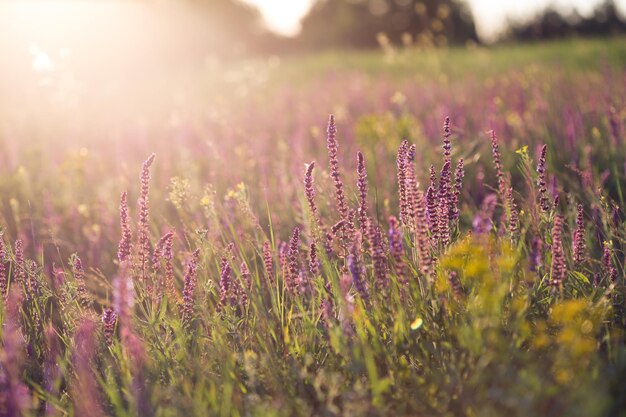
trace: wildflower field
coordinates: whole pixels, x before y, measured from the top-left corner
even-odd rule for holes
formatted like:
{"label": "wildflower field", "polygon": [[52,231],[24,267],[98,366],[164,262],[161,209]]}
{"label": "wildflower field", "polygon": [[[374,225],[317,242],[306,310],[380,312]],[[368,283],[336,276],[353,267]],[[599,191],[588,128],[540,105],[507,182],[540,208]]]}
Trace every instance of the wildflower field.
{"label": "wildflower field", "polygon": [[209,63],[202,70],[165,84],[145,77],[140,105],[125,91],[80,97],[60,79],[53,79],[12,103],[0,98],[0,322],[0,416],[577,416],[626,416],[626,202],[626,41],[615,39],[504,47],[439,50],[388,49],[380,53],[333,53],[235,63]]}

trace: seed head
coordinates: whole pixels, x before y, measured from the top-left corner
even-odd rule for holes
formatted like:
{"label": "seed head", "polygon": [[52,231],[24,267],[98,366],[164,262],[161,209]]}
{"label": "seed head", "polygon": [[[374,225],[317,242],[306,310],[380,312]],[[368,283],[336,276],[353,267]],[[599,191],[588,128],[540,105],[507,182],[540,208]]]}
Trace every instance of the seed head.
{"label": "seed head", "polygon": [[357,154],[357,186],[359,193],[359,205],[357,213],[359,222],[359,226],[361,234],[366,235],[368,219],[367,210],[367,175],[364,158],[363,154],[359,151]]}
{"label": "seed head", "polygon": [[132,239],[132,235],[130,226],[128,205],[127,200],[127,192],[122,192],[120,199],[120,224],[122,233],[118,248],[118,259],[120,263],[129,260],[131,253]]}
{"label": "seed head", "polygon": [[4,301],[8,295],[8,286],[7,273],[5,263],[7,255],[5,244],[1,233],[0,235],[0,299],[1,297]]}
{"label": "seed head", "polygon": [[555,287],[561,286],[565,279],[567,271],[562,239],[563,219],[561,215],[557,215],[554,220],[554,223],[551,234],[552,242],[551,252],[552,252],[551,278],[548,284]]}
{"label": "seed head", "polygon": [[108,346],[112,346],[115,327],[117,320],[117,314],[113,308],[108,307],[103,310],[102,317],[102,321],[104,330],[104,334],[105,340]]}
{"label": "seed head", "polygon": [[507,196],[508,206],[510,213],[509,222],[508,226],[510,237],[515,237],[519,232],[519,215],[517,207],[513,195],[513,188],[508,186],[507,192]]}
{"label": "seed head", "polygon": [[459,158],[455,171],[455,176],[454,191],[451,195],[451,199],[448,203],[449,207],[449,216],[450,221],[454,222],[458,220],[460,212],[458,207],[459,203],[460,195],[462,191],[462,184],[464,176],[464,160]]}
{"label": "seed head", "polygon": [[443,131],[444,131],[443,136],[444,161],[444,163],[451,161],[451,143],[450,138],[451,134],[450,125],[450,118],[445,116]]}
{"label": "seed head", "polygon": [[27,276],[26,265],[24,257],[23,247],[23,243],[21,239],[17,239],[15,242],[15,249],[14,253],[15,259],[15,272],[16,282],[20,284],[25,287],[27,286]]}
{"label": "seed head", "polygon": [[168,295],[172,300],[176,300],[178,296],[174,283],[173,258],[173,242],[174,234],[172,230],[166,234],[166,239],[163,246],[163,254],[162,256],[165,262],[165,287]]}
{"label": "seed head", "polygon": [[85,275],[81,259],[75,254],[72,265],[72,270],[77,286],[77,294],[79,302],[84,306],[88,304],[88,297],[87,292],[85,286]]}
{"label": "seed head", "polygon": [[577,208],[576,227],[573,238],[573,257],[575,265],[579,265],[585,262],[586,258],[586,242],[584,224],[584,217],[583,208],[582,204],[578,204]]}
{"label": "seed head", "polygon": [[150,168],[155,159],[156,155],[152,154],[143,164],[140,178],[141,186],[139,202],[139,212],[138,227],[139,231],[138,240],[138,256],[139,268],[141,272],[140,279],[145,282],[148,272],[148,263],[150,256],[150,250],[151,246],[150,242],[149,223],[149,184],[151,176],[150,173]]}
{"label": "seed head", "polygon": [[173,279],[173,267],[172,263],[173,257],[172,249],[173,239],[173,231],[169,231],[161,237],[155,246],[152,256],[152,270],[156,272],[160,270],[162,266],[162,261],[164,261],[164,274],[160,274],[157,278],[156,287],[154,292],[155,300],[160,303],[165,292],[168,294],[171,300],[175,300],[176,294]]}
{"label": "seed head", "polygon": [[426,201],[428,220],[430,231],[430,237],[433,244],[437,243],[439,239],[439,235],[438,228],[439,224],[438,219],[438,201],[436,196],[436,192],[432,184],[427,191],[426,197]]}
{"label": "seed head", "polygon": [[315,223],[315,224],[319,224],[319,219],[318,212],[315,201],[315,190],[313,176],[313,171],[315,167],[315,162],[311,162],[306,168],[304,180],[305,192],[305,196],[307,200],[311,214]]}
{"label": "seed head", "polygon": [[541,149],[537,169],[538,176],[537,181],[539,200],[539,204],[542,211],[546,213],[549,209],[547,194],[546,169],[546,161],[547,145],[544,144]]}
{"label": "seed head", "polygon": [[300,267],[299,262],[300,229],[297,227],[294,228],[292,236],[289,243],[288,258],[288,270],[287,279],[285,285],[288,291],[294,292],[296,288],[296,281],[298,277]]}
{"label": "seed head", "polygon": [[448,159],[444,164],[441,171],[439,185],[438,205],[437,212],[437,218],[438,224],[437,229],[440,240],[444,247],[449,245],[450,241],[450,232],[449,215],[450,209],[447,203],[452,199],[450,171],[451,164]]}
{"label": "seed head", "polygon": [[430,253],[430,248],[428,236],[428,223],[426,214],[426,199],[421,191],[418,191],[416,195],[416,240],[420,270],[429,280],[432,270],[432,259]]}
{"label": "seed head", "polygon": [[399,207],[400,215],[400,219],[403,224],[407,224],[408,222],[409,208],[407,195],[406,178],[406,166],[407,160],[408,142],[407,140],[403,140],[397,152],[397,156],[396,160],[397,164],[397,174],[400,209]]}
{"label": "seed head", "polygon": [[270,241],[265,241],[263,245],[263,260],[266,274],[269,282],[272,283],[274,282],[274,274],[273,259],[271,249],[271,245]]}
{"label": "seed head", "polygon": [[617,278],[617,269],[613,265],[612,259],[613,251],[612,246],[612,242],[604,241],[603,244],[603,256],[602,261],[604,273],[608,276],[611,282],[615,282]]}
{"label": "seed head", "polygon": [[345,225],[346,227],[347,221],[345,220],[341,220],[331,227],[331,229],[332,235],[337,236],[343,229]]}
{"label": "seed head", "polygon": [[494,130],[491,131],[491,136],[492,156],[498,182],[498,194],[503,204],[506,204],[505,198],[506,196],[506,189],[503,171],[502,172],[501,155],[499,148],[498,140]]}
{"label": "seed head", "polygon": [[232,272],[230,263],[227,257],[223,256],[221,260],[221,264],[220,267],[221,271],[220,280],[220,295],[218,309],[219,310],[226,306],[229,300],[232,301],[232,276],[231,278]]}
{"label": "seed head", "polygon": [[456,271],[451,271],[448,277],[448,281],[452,289],[453,294],[456,299],[460,299],[462,297],[463,293],[463,289],[457,273]]}
{"label": "seed head", "polygon": [[245,262],[242,262],[240,266],[241,281],[238,286],[237,296],[240,305],[243,309],[248,303],[248,294],[252,287],[251,275],[249,270]]}
{"label": "seed head", "polygon": [[317,248],[315,242],[310,243],[309,256],[309,269],[312,276],[315,277],[319,275],[319,260],[317,254]]}
{"label": "seed head", "polygon": [[335,190],[338,213],[339,212],[342,219],[346,219],[348,215],[348,210],[343,189],[343,184],[339,170],[338,151],[338,143],[336,137],[337,130],[335,124],[335,119],[333,115],[330,115],[329,118],[327,130],[327,146],[329,159],[330,175],[332,177],[336,191]]}
{"label": "seed head", "polygon": [[416,195],[418,188],[418,186],[415,169],[416,145],[412,144],[407,151],[406,160],[406,193],[408,209],[408,216],[411,222],[411,227],[413,227],[416,207]]}
{"label": "seed head", "polygon": [[195,291],[197,284],[197,270],[200,251],[198,247],[192,254],[187,263],[184,275],[183,297],[182,316],[183,322],[187,322],[193,317],[194,307]]}

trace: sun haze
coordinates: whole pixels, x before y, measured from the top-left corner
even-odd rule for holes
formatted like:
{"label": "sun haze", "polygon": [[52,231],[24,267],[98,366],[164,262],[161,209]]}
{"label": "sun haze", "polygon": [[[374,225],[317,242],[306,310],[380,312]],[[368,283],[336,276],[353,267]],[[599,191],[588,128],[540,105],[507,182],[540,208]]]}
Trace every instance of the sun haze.
{"label": "sun haze", "polygon": [[312,4],[311,0],[244,0],[246,3],[257,6],[267,24],[272,30],[283,35],[289,36],[293,36],[297,34],[300,28],[300,21],[309,11]]}

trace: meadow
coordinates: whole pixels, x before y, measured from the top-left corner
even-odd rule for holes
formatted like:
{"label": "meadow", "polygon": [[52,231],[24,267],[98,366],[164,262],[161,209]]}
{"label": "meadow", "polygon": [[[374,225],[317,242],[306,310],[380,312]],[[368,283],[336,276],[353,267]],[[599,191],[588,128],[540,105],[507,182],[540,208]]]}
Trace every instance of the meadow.
{"label": "meadow", "polygon": [[525,45],[447,49],[385,47],[382,52],[338,52],[233,62],[207,61],[202,67],[162,77],[147,75],[141,80],[93,89],[70,82],[68,73],[35,74],[27,90],[0,83],[0,310],[2,347],[0,351],[0,416],[483,416],[626,416],[626,284],[625,277],[626,81],[626,42],[619,38]]}

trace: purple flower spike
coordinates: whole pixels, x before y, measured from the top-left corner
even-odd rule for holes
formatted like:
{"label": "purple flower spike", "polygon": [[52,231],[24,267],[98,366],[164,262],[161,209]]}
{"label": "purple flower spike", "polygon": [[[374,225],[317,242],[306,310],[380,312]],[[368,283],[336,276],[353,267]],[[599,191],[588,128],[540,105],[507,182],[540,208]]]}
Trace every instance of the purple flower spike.
{"label": "purple flower spike", "polygon": [[184,276],[183,298],[182,315],[183,322],[187,322],[192,318],[194,310],[195,291],[197,284],[197,271],[200,249],[196,249],[192,254],[187,264]]}
{"label": "purple flower spike", "polygon": [[567,269],[563,247],[562,235],[563,225],[563,218],[561,215],[557,215],[554,220],[554,224],[551,232],[552,244],[551,250],[552,254],[551,275],[549,285],[556,287],[560,287],[564,281],[567,273]]}
{"label": "purple flower spike", "polygon": [[366,234],[368,225],[367,204],[367,175],[364,158],[363,154],[359,151],[357,154],[357,186],[359,193],[359,206],[357,212],[359,222],[360,232],[364,237]]}
{"label": "purple flower spike", "polygon": [[577,208],[576,227],[573,238],[573,257],[575,265],[580,265],[586,261],[586,242],[584,224],[584,217],[583,208],[582,204],[578,204]]}
{"label": "purple flower spike", "polygon": [[131,254],[132,238],[132,234],[130,226],[128,205],[127,200],[127,192],[122,192],[120,199],[120,223],[122,234],[119,244],[118,249],[118,258],[120,263],[121,263],[129,259]]}
{"label": "purple flower spike", "polygon": [[338,143],[336,137],[337,130],[335,124],[335,119],[333,115],[330,115],[329,118],[327,130],[327,145],[330,168],[330,175],[332,178],[335,186],[336,192],[337,207],[342,219],[347,219],[348,215],[348,208],[346,204],[341,177],[339,169],[338,152]]}

